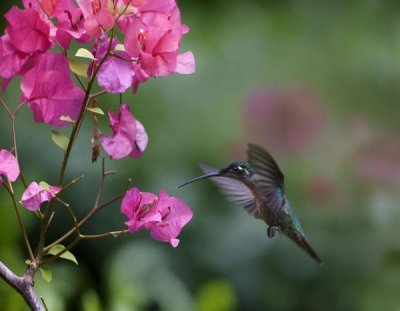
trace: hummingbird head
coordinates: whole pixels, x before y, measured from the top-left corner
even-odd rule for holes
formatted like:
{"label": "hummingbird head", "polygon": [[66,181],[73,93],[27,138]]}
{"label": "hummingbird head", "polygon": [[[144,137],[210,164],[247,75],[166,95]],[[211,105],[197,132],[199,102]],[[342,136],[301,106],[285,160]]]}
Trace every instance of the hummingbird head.
{"label": "hummingbird head", "polygon": [[250,166],[248,162],[243,160],[241,160],[233,163],[222,169],[218,169],[207,165],[202,165],[202,168],[205,174],[205,175],[200,176],[190,180],[176,187],[179,188],[198,180],[207,178],[218,177],[224,177],[231,178],[239,180],[243,182],[250,182],[252,178],[255,173],[254,169]]}
{"label": "hummingbird head", "polygon": [[221,169],[220,172],[219,176],[223,177],[234,178],[242,181],[246,180],[250,181],[253,176],[255,173],[255,171],[250,165],[247,161],[242,160],[234,162],[225,168]]}

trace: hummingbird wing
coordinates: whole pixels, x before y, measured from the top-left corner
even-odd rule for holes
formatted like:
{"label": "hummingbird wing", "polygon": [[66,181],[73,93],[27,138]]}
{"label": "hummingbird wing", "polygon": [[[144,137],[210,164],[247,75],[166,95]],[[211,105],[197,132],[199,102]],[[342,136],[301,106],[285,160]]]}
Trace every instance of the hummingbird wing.
{"label": "hummingbird wing", "polygon": [[[211,177],[210,179],[212,180],[223,194],[226,195],[229,200],[234,203],[244,207],[250,214],[257,218],[261,218],[258,212],[255,201],[255,197],[253,193],[244,183],[239,181],[232,178],[224,177]],[[205,164],[199,164],[204,173],[206,174],[218,171],[219,169],[215,167]]]}
{"label": "hummingbird wing", "polygon": [[253,169],[256,171],[257,184],[257,188],[261,196],[266,199],[269,206],[273,209],[281,208],[285,204],[284,185],[284,176],[272,156],[263,148],[254,144],[248,144],[248,161]]}

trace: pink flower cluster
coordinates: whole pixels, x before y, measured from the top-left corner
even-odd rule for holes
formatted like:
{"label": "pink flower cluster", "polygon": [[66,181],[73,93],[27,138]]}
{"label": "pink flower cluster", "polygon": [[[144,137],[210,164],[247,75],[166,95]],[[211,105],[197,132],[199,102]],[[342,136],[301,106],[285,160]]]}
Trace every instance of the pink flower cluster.
{"label": "pink flower cluster", "polygon": [[[5,15],[7,25],[4,33],[0,38],[0,68],[1,88],[5,91],[11,79],[17,76],[21,78],[21,101],[27,105],[33,114],[35,122],[41,122],[58,127],[71,125],[86,108],[94,113],[94,96],[91,92],[91,88],[96,79],[99,86],[108,93],[122,93],[131,88],[136,93],[139,84],[153,77],[169,76],[175,73],[190,74],[195,71],[195,61],[192,52],[179,53],[182,38],[190,29],[181,23],[180,11],[175,0],[23,0],[23,9],[13,6]],[[128,217],[127,226],[132,233],[147,228],[153,238],[171,243],[175,248],[179,243],[178,236],[182,228],[192,218],[192,212],[182,201],[162,191],[159,196],[149,193],[141,193],[137,188],[129,190],[124,198],[121,211]],[[134,117],[128,104],[120,104],[118,114],[109,109],[109,122],[112,134],[107,136],[96,128],[95,139],[99,139],[104,151],[114,159],[120,159],[128,156],[137,159],[141,157],[148,144],[148,137],[143,125]],[[40,183],[32,182],[24,191],[20,203],[30,211],[39,211],[41,203],[54,199],[63,188]],[[20,174],[18,162],[12,153],[6,150],[0,150],[0,186],[5,178],[10,182],[14,182]],[[76,52],[71,50],[71,40],[91,45],[88,50],[83,49],[83,54],[75,54],[85,59],[79,63],[81,71],[75,69],[76,61],[68,58]],[[71,70],[82,77],[78,79],[81,88],[71,79]]]}
{"label": "pink flower cluster", "polygon": [[[151,77],[168,76],[174,73],[189,74],[195,71],[195,62],[192,52],[178,54],[183,35],[188,32],[188,27],[181,24],[180,12],[175,0],[76,0],[76,4],[73,0],[23,0],[24,9],[13,6],[5,15],[7,25],[4,35],[0,37],[0,75],[3,79],[1,87],[5,90],[10,80],[17,75],[22,76],[21,88],[23,93],[22,100],[27,102],[34,115],[35,122],[43,122],[56,126],[65,126],[69,124],[66,119],[76,119],[84,100],[84,92],[75,85],[70,78],[71,74],[67,57],[71,41],[75,40],[79,43],[93,42],[92,52],[94,56],[91,67],[100,66],[97,77],[98,84],[106,91],[112,93],[122,93],[131,87],[135,92],[139,84],[144,82]],[[56,46],[61,47],[66,53],[56,53],[48,50]],[[123,45],[119,43],[116,37],[118,30],[123,36]],[[109,40],[113,38],[112,49],[109,51]],[[89,70],[89,74],[93,74],[94,70]]]}
{"label": "pink flower cluster", "polygon": [[178,246],[179,242],[178,236],[184,226],[191,220],[193,213],[190,208],[186,206],[184,202],[175,197],[170,197],[166,192],[162,191],[159,196],[146,192],[141,192],[136,188],[131,188],[126,194],[122,201],[121,212],[127,216],[128,220],[126,223],[130,232],[133,233],[145,229],[149,230],[152,237],[157,240],[168,242],[174,247]]}

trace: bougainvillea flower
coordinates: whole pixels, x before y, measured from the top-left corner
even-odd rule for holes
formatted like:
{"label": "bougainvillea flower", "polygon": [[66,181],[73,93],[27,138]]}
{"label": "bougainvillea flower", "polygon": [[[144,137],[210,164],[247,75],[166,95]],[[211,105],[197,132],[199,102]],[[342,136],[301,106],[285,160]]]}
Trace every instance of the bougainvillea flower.
{"label": "bougainvillea flower", "polygon": [[145,192],[141,192],[136,188],[131,188],[125,195],[122,201],[121,208],[122,213],[127,216],[128,220],[126,223],[130,232],[133,233],[139,231],[144,228],[145,224],[149,222],[157,222],[162,220],[162,218],[156,207],[158,201],[158,197],[151,193]]}
{"label": "bougainvillea flower", "polygon": [[44,185],[40,185],[36,182],[32,182],[27,188],[24,192],[20,202],[24,207],[31,211],[38,211],[42,202],[49,201],[56,196],[56,194],[62,189],[59,187]]}
{"label": "bougainvillea flower", "polygon": [[121,212],[128,217],[127,225],[130,232],[133,233],[143,229],[149,230],[152,237],[157,240],[168,242],[174,247],[178,246],[179,242],[178,236],[185,225],[189,222],[194,213],[187,207],[183,201],[175,197],[171,197],[164,191],[161,192],[159,197],[151,193],[141,192],[136,188],[131,188],[126,194],[122,202],[121,208]]}
{"label": "bougainvillea flower", "polygon": [[102,28],[106,30],[111,29],[114,25],[115,20],[114,16],[110,10],[108,5],[110,0],[77,0],[77,2],[82,11],[84,18],[84,26],[88,34],[95,38],[99,38],[102,32]]}
{"label": "bougainvillea flower", "polygon": [[[6,78],[4,80],[9,80],[16,75],[22,74],[31,67],[33,62],[29,62],[36,54],[45,52],[49,49],[52,43],[51,34],[53,26],[46,18],[43,14],[28,6],[27,9],[23,10],[13,6],[5,15],[7,26],[5,30],[5,34],[0,38],[0,77]],[[3,84],[3,89],[5,89],[8,81]]]}
{"label": "bougainvillea flower", "polygon": [[140,57],[140,68],[145,71],[148,75],[153,77],[162,76],[168,76],[176,72],[183,73],[190,73],[194,72],[194,58],[192,54],[185,54],[178,67],[178,53],[182,37],[187,31],[187,27],[182,25],[181,26],[179,9],[176,6],[172,11],[167,14],[154,13],[150,12],[143,14],[140,20],[136,19],[127,28],[124,44],[127,51],[132,57]]}
{"label": "bougainvillea flower", "polygon": [[[130,87],[133,81],[133,77],[135,74],[130,55],[124,51],[114,50],[119,43],[118,39],[113,39],[111,46],[111,50],[113,54],[108,57],[102,64],[98,72],[97,77],[98,84],[106,91],[112,93],[123,93]],[[110,45],[110,40],[97,40],[92,50],[92,54],[97,58],[91,65],[89,69],[89,75],[92,75],[93,65],[105,56]]]}
{"label": "bougainvillea flower", "polygon": [[49,6],[52,10],[52,14],[49,14],[57,19],[57,25],[56,36],[57,40],[63,48],[68,48],[73,37],[79,42],[86,43],[91,37],[87,34],[85,29],[81,10],[77,8],[72,0],[45,0],[45,2],[50,2]]}
{"label": "bougainvillea flower", "polygon": [[113,132],[112,136],[101,135],[100,139],[103,149],[114,159],[120,159],[127,156],[137,159],[141,157],[148,143],[148,137],[142,124],[131,114],[129,105],[123,103],[120,107],[120,111],[118,115],[109,110],[110,126]]}
{"label": "bougainvillea flower", "polygon": [[175,197],[170,197],[165,191],[161,191],[157,207],[158,212],[161,214],[161,221],[153,222],[155,223],[149,222],[144,226],[149,230],[152,237],[157,240],[168,242],[174,247],[178,246],[179,242],[177,238],[181,231],[184,226],[191,220],[193,213],[189,207],[187,207],[183,201]]}
{"label": "bougainvillea flower", "polygon": [[34,114],[34,118],[36,122],[43,122],[60,127],[71,124],[59,119],[63,116],[68,116],[74,121],[79,114],[84,98],[84,92],[73,83],[70,78],[70,71],[67,58],[63,55],[52,52],[48,52],[39,55],[35,66],[24,75],[21,84],[21,88],[23,95],[23,100],[28,100],[28,105]]}
{"label": "bougainvillea flower", "polygon": [[33,8],[28,8],[24,10],[14,6],[5,15],[7,22],[7,26],[6,31],[16,50],[27,53],[43,52],[48,50],[51,47],[50,32],[51,23],[47,20]]}
{"label": "bougainvillea flower", "polygon": [[17,51],[10,40],[10,39],[7,33],[0,38],[0,76],[6,79],[10,79],[16,75],[21,73],[22,69],[28,61],[30,57],[30,55],[26,53]]}
{"label": "bougainvillea flower", "polygon": [[10,182],[14,182],[18,177],[20,173],[19,165],[17,160],[13,154],[7,150],[2,149],[1,151],[0,149],[0,186],[2,183],[1,175],[4,175]]}

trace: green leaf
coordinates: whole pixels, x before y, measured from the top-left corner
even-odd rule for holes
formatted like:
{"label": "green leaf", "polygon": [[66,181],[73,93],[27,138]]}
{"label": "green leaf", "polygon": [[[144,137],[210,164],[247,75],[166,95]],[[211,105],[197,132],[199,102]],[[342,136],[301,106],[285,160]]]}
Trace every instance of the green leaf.
{"label": "green leaf", "polygon": [[87,75],[88,65],[74,60],[69,60],[69,66],[71,71],[76,74],[82,77],[86,78],[88,77]]}
{"label": "green leaf", "polygon": [[88,50],[84,48],[79,48],[75,55],[77,57],[85,58],[93,60],[95,59],[94,55]]}
{"label": "green leaf", "polygon": [[25,264],[28,265],[29,265],[33,262],[29,259],[27,259],[26,261],[25,259]]}
{"label": "green leaf", "polygon": [[58,146],[65,151],[67,148],[69,143],[69,139],[67,137],[60,133],[54,130],[52,130],[51,137],[54,143]]}
{"label": "green leaf", "polygon": [[[47,253],[47,254],[54,255],[58,254],[61,251],[65,249],[65,246],[64,246],[60,244],[55,244]],[[77,265],[78,265],[77,259],[76,258],[70,251],[66,251],[59,257],[73,262]]]}
{"label": "green leaf", "polygon": [[40,271],[43,279],[47,282],[51,282],[52,278],[52,273],[50,269],[48,267],[42,266],[41,268],[40,266]]}
{"label": "green leaf", "polygon": [[104,115],[104,113],[102,109],[98,107],[94,107],[96,108],[87,108],[88,111],[101,115]]}
{"label": "green leaf", "polygon": [[64,115],[63,114],[60,118],[61,121],[65,121],[71,123],[75,123],[75,121],[68,116]]}
{"label": "green leaf", "polygon": [[43,181],[40,181],[39,184],[39,186],[46,190],[50,190],[50,185],[47,183]]}
{"label": "green leaf", "polygon": [[114,51],[125,51],[125,48],[123,44],[117,44],[114,49]]}

